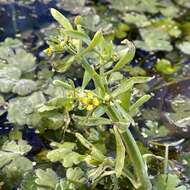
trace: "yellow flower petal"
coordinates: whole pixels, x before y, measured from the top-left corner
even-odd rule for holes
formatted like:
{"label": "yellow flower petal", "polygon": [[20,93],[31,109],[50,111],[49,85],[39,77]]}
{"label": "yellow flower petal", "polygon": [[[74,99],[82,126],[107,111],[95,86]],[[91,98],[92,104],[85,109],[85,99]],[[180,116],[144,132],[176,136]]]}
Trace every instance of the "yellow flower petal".
{"label": "yellow flower petal", "polygon": [[49,47],[49,48],[46,49],[45,52],[47,55],[48,56],[50,57],[53,53],[53,49]]}
{"label": "yellow flower petal", "polygon": [[90,104],[86,107],[87,112],[88,111],[89,111],[93,110],[94,106]]}
{"label": "yellow flower petal", "polygon": [[98,106],[100,103],[98,99],[97,98],[93,98],[93,104],[94,106]]}
{"label": "yellow flower petal", "polygon": [[88,104],[88,100],[89,101],[87,97],[83,97],[82,99],[81,97],[81,102],[84,104]]}
{"label": "yellow flower petal", "polygon": [[86,93],[88,98],[93,98],[94,95],[93,94],[91,91],[89,91]]}

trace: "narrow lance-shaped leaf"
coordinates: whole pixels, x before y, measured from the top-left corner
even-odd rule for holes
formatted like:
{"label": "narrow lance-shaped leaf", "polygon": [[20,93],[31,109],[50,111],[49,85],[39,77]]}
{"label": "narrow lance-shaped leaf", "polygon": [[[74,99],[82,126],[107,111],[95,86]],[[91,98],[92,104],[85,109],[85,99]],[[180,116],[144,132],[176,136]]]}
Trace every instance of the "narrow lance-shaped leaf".
{"label": "narrow lance-shaped leaf", "polygon": [[56,9],[52,8],[51,9],[51,13],[54,19],[59,23],[66,29],[69,30],[73,30],[73,28],[71,24],[67,18],[58,11]]}
{"label": "narrow lance-shaped leaf", "polygon": [[69,84],[60,80],[54,80],[53,83],[55,86],[61,86],[66,89],[71,90],[73,90],[73,87]]}
{"label": "narrow lance-shaped leaf", "polygon": [[117,89],[112,92],[112,97],[116,97],[121,94],[129,90],[131,90],[134,85],[137,84],[145,83],[151,80],[153,78],[149,77],[132,77],[129,79],[127,79],[122,82]]}
{"label": "narrow lance-shaped leaf", "polygon": [[99,74],[91,67],[87,61],[83,62],[82,63],[82,64],[85,69],[90,75],[94,81],[96,88],[100,88],[101,90],[101,95],[105,95],[105,88],[102,80]]}
{"label": "narrow lance-shaped leaf", "polygon": [[84,42],[88,45],[90,43],[90,39],[86,33],[75,30],[66,30],[68,31],[64,31],[65,35],[67,35],[73,38],[78,39]]}
{"label": "narrow lance-shaped leaf", "polygon": [[101,44],[101,42],[103,39],[102,31],[100,30],[98,31],[97,31],[92,40],[88,46],[82,53],[83,54],[88,53],[86,52],[92,51],[100,42]]}
{"label": "narrow lance-shaped leaf", "polygon": [[126,44],[127,46],[128,44],[128,48],[127,48],[123,51],[122,52],[121,58],[120,59],[116,64],[112,70],[113,71],[115,71],[121,69],[124,65],[128,63],[134,58],[135,52],[135,47],[132,42],[127,41]]}
{"label": "narrow lance-shaped leaf", "polygon": [[117,89],[115,89],[112,93],[112,97],[116,97],[121,94],[127,91],[131,90],[134,84],[135,83],[131,80],[125,79],[127,80],[122,81],[122,82]]}
{"label": "narrow lance-shaped leaf", "polygon": [[85,70],[83,77],[82,89],[85,89],[88,84],[90,81],[92,77],[91,78],[90,73]]}
{"label": "narrow lance-shaped leaf", "polygon": [[112,123],[113,122],[109,119],[101,117],[88,117],[88,118],[80,116],[73,116],[73,118],[76,122],[77,121],[78,124],[87,126],[91,126],[104,125],[111,125]]}
{"label": "narrow lance-shaped leaf", "polygon": [[103,162],[103,161],[105,158],[105,157],[102,152],[98,149],[92,144],[83,137],[80,133],[76,133],[75,135],[79,141],[80,141],[82,145],[86,147],[87,149],[91,150],[92,157],[93,156],[94,156],[96,160]]}
{"label": "narrow lance-shaped leaf", "polygon": [[115,168],[116,176],[119,177],[121,176],[123,168],[124,168],[125,154],[125,147],[122,140],[119,132],[117,126],[115,126],[113,127],[116,141],[116,159]]}
{"label": "narrow lance-shaped leaf", "polygon": [[136,101],[129,109],[130,115],[132,115],[132,116],[136,114],[137,113],[140,106],[141,106],[151,98],[151,96],[149,95],[145,95],[143,96]]}

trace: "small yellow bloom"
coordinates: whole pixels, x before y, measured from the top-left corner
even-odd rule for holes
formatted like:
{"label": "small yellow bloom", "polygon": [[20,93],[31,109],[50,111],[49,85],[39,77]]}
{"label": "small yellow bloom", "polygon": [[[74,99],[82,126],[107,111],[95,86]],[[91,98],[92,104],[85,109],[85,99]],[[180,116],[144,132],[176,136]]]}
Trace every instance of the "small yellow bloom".
{"label": "small yellow bloom", "polygon": [[45,52],[47,55],[48,56],[50,56],[48,57],[52,56],[53,52],[53,49],[50,47],[46,49]]}
{"label": "small yellow bloom", "polygon": [[82,99],[81,97],[81,102],[84,104],[88,104],[89,100],[87,97],[83,97]]}
{"label": "small yellow bloom", "polygon": [[93,98],[94,95],[93,94],[91,91],[89,91],[86,93],[88,98]]}
{"label": "small yellow bloom", "polygon": [[86,110],[89,111],[93,110],[94,106],[92,104],[88,104],[90,105],[87,105]]}
{"label": "small yellow bloom", "polygon": [[92,101],[94,106],[98,106],[100,103],[98,99],[97,98],[93,98],[93,100]]}

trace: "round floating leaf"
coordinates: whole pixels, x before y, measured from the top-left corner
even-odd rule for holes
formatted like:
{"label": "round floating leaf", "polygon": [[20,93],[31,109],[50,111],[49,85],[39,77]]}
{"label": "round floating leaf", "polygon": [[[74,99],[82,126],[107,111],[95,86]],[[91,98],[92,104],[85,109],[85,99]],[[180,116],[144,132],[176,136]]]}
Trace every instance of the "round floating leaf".
{"label": "round floating leaf", "polygon": [[37,85],[36,82],[35,82],[31,80],[25,79],[21,79],[23,80],[19,80],[13,88],[12,92],[17,94],[21,96],[23,96],[27,95],[31,93],[37,89]]}

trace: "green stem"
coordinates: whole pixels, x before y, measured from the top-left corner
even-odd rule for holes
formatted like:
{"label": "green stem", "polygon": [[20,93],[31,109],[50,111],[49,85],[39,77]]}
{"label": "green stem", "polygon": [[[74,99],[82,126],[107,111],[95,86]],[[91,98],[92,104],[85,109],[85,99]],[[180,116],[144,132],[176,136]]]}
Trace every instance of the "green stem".
{"label": "green stem", "polygon": [[146,165],[145,164],[142,156],[136,142],[131,133],[129,129],[126,129],[126,131],[120,135],[123,137],[123,141],[130,159],[134,168],[135,173],[137,177],[137,181],[139,182],[139,188],[137,189],[146,190],[151,190],[152,188],[151,183],[148,176],[146,169]]}
{"label": "green stem", "polygon": [[167,144],[165,147],[165,153],[164,166],[164,173],[167,174],[168,172],[168,155],[169,147]]}
{"label": "green stem", "polygon": [[[136,178],[137,178],[137,182],[135,183],[136,189],[141,190],[151,190],[152,188],[151,182],[150,182],[144,161],[137,144],[131,133],[129,129],[127,128],[125,132],[121,134],[121,136],[122,138],[131,162],[133,166]],[[112,120],[117,122],[120,120],[117,116],[116,111],[115,113],[114,107],[108,106],[106,112],[107,110],[107,113]]]}

